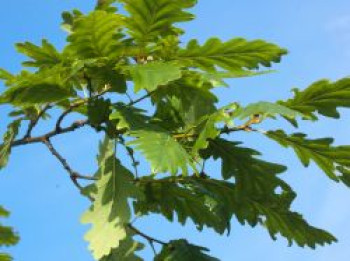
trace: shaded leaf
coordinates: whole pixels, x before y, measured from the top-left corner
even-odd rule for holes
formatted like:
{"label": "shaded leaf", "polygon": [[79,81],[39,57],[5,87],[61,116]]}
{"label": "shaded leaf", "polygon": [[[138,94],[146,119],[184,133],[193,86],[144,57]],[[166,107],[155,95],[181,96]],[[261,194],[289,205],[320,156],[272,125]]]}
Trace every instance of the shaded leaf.
{"label": "shaded leaf", "polygon": [[219,261],[219,259],[212,257],[205,253],[209,251],[209,249],[188,243],[184,238],[179,240],[174,240],[170,241],[168,245],[163,246],[162,251],[155,257],[155,261],[179,261],[177,260],[186,261]]}

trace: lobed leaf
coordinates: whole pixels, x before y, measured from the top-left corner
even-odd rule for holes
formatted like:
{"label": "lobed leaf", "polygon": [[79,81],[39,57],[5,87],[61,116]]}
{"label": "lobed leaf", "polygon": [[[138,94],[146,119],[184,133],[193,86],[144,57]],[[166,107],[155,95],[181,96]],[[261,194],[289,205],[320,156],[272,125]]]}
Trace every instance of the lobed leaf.
{"label": "lobed leaf", "polygon": [[[332,138],[313,139],[307,139],[305,134],[301,133],[296,133],[288,136],[283,130],[278,130],[276,131],[269,131],[267,134],[268,137],[274,140],[284,147],[291,147],[305,167],[309,166],[311,160],[315,162],[330,178],[336,181],[342,180],[348,176],[347,171],[350,167],[350,146],[332,146],[333,140]],[[343,177],[339,177],[338,172],[339,171],[343,173]]]}
{"label": "lobed leaf", "polygon": [[121,243],[127,236],[127,232],[125,226],[129,221],[131,216],[130,208],[128,202],[129,197],[135,197],[140,195],[133,183],[133,175],[119,163],[121,162],[115,158],[114,151],[114,142],[106,138],[104,142],[100,146],[100,154],[98,158],[99,165],[99,169],[95,176],[99,178],[94,189],[91,189],[94,200],[90,209],[83,214],[81,221],[85,224],[92,224],[92,226],[84,238],[90,242],[89,249],[92,251],[94,258],[98,260],[106,256],[110,255],[113,249],[118,248]]}
{"label": "lobed leaf", "polygon": [[237,38],[224,42],[216,38],[211,38],[202,46],[195,40],[191,40],[188,44],[186,48],[179,50],[177,58],[178,60],[191,67],[197,67],[205,71],[215,71],[217,67],[219,67],[234,72],[243,69],[253,69],[257,68],[261,65],[266,67],[270,67],[272,62],[279,62],[282,56],[288,52],[284,49],[282,49],[276,45],[261,40],[249,41],[242,38]]}
{"label": "lobed leaf", "polygon": [[162,251],[155,257],[154,261],[179,261],[177,260],[186,261],[219,261],[219,259],[212,257],[205,253],[209,251],[209,249],[188,243],[184,238],[179,240],[174,240],[170,241],[168,245],[163,246]]}
{"label": "lobed leaf", "polygon": [[336,118],[340,118],[339,112],[336,110],[341,107],[350,108],[350,78],[345,78],[335,82],[331,82],[327,80],[318,81],[314,83],[304,90],[300,91],[298,89],[294,89],[294,97],[286,101],[280,101],[279,103],[294,110],[298,111],[305,115],[306,115],[315,120],[318,118],[316,114],[320,114],[327,117]]}
{"label": "lobed leaf", "polygon": [[16,47],[17,51],[27,56],[33,60],[31,61],[26,61],[22,64],[25,66],[32,67],[37,67],[41,68],[50,67],[59,64],[63,59],[61,55],[51,43],[49,43],[46,39],[42,39],[42,46],[38,46],[34,44],[29,42],[21,43],[16,44]]}
{"label": "lobed leaf", "polygon": [[[21,124],[22,120],[21,119],[17,119],[8,125],[6,133],[5,133],[3,138],[3,142],[0,146],[0,170],[6,166],[8,162],[11,151],[11,147],[12,143],[15,139],[18,134]],[[0,210],[0,216],[6,215]]]}
{"label": "lobed leaf", "polygon": [[183,10],[195,5],[197,1],[195,0],[176,0],[178,1],[170,0],[119,0],[123,3],[126,10],[130,15],[125,22],[126,26],[129,30],[129,34],[137,41],[141,43],[150,42],[162,36],[172,34],[180,34],[177,28],[173,27],[173,24],[180,22],[184,22],[192,20],[195,16]]}

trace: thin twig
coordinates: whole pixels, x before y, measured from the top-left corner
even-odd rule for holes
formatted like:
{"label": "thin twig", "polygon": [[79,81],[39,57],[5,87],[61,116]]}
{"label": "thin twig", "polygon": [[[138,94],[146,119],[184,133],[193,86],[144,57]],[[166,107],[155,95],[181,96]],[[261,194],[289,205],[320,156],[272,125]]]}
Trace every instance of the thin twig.
{"label": "thin twig", "polygon": [[169,244],[165,242],[154,238],[142,232],[132,225],[130,224],[128,224],[127,227],[129,228],[138,235],[144,238],[149,242],[156,243],[163,245],[167,245]]}
{"label": "thin twig", "polygon": [[137,103],[138,103],[151,96],[155,93],[156,90],[149,92],[145,95],[129,103],[128,106],[132,106],[136,104]]}
{"label": "thin twig", "polygon": [[72,169],[67,162],[67,160],[60,155],[58,151],[54,148],[52,143],[51,143],[49,139],[44,139],[41,141],[45,144],[52,154],[53,155],[57,158],[62,165],[64,169],[68,172],[71,179],[74,185],[81,191],[83,188],[79,183],[77,180],[77,176],[81,176],[81,175]]}
{"label": "thin twig", "polygon": [[117,138],[119,138],[119,143],[123,145],[125,148],[132,162],[132,165],[134,169],[135,174],[134,172],[136,178],[138,178],[138,170],[137,165],[138,167],[139,163],[134,156],[134,152],[132,148],[126,145],[125,142],[124,138],[121,135]]}
{"label": "thin twig", "polygon": [[31,137],[31,133],[34,127],[36,126],[40,119],[45,113],[45,112],[51,108],[52,108],[52,105],[50,104],[46,104],[48,105],[45,105],[43,109],[42,109],[36,117],[35,119],[31,120],[26,133],[24,136],[25,139]]}

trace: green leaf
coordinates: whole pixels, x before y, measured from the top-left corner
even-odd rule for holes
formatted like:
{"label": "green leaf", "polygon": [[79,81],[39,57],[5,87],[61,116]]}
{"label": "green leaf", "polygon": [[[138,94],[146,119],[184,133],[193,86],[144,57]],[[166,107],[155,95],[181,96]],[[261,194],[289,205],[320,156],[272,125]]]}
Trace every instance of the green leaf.
{"label": "green leaf", "polygon": [[72,29],[72,34],[67,37],[70,44],[65,51],[68,52],[68,50],[73,51],[82,59],[101,57],[113,57],[115,49],[117,49],[120,44],[120,40],[123,36],[119,33],[122,23],[122,18],[120,15],[100,10],[91,12],[88,16],[80,16],[75,19]]}
{"label": "green leaf", "polygon": [[[0,145],[0,170],[7,165],[11,151],[11,145],[12,143],[15,139],[18,134],[22,120],[21,119],[17,119],[8,125],[6,133],[4,135],[3,140],[3,144]],[[0,212],[0,217],[1,215],[1,210]]]}
{"label": "green leaf", "polygon": [[310,86],[304,90],[300,91],[298,89],[294,89],[294,97],[286,101],[280,101],[280,105],[281,104],[292,109],[300,112],[310,117],[315,120],[317,119],[317,113],[327,117],[336,118],[340,118],[339,112],[336,110],[340,107],[350,108],[350,78],[345,78],[335,82],[331,82],[327,80],[323,80],[315,82]]}
{"label": "green leaf", "polygon": [[159,130],[140,130],[131,132],[131,136],[136,137],[136,139],[128,143],[128,145],[132,145],[143,154],[152,167],[152,172],[157,173],[164,173],[169,172],[173,175],[177,174],[180,168],[182,175],[186,175],[188,172],[188,165],[195,169],[195,167],[189,155],[179,142],[176,141],[169,133]]}
{"label": "green leaf", "polygon": [[222,71],[206,72],[200,73],[202,79],[209,82],[215,87],[223,86],[228,87],[229,85],[223,80],[225,79],[252,77],[271,73],[276,72],[272,70],[260,71],[250,71],[242,69],[237,69],[239,70],[226,71]]}
{"label": "green leaf", "polygon": [[111,113],[111,108],[110,110],[111,103],[109,99],[100,98],[96,98],[94,99],[90,99],[88,105],[88,114],[89,122],[92,126],[96,127],[100,126],[104,122],[108,121],[110,113]]}
{"label": "green leaf", "polygon": [[112,250],[111,254],[108,256],[101,259],[100,261],[119,261],[117,260],[126,261],[140,261],[144,260],[142,259],[135,254],[135,252],[140,250],[143,249],[144,245],[140,243],[133,240],[131,236],[127,236],[124,240],[120,241],[118,248]]}
{"label": "green leaf", "polygon": [[6,86],[10,86],[13,81],[14,79],[15,81],[15,76],[9,72],[4,69],[0,68],[0,80],[4,80]]}
{"label": "green leaf", "polygon": [[143,89],[150,91],[154,91],[158,86],[165,85],[172,81],[179,79],[181,76],[181,67],[174,63],[166,62],[151,62],[146,64],[141,64],[125,67],[130,73],[135,85],[134,84],[134,89],[135,93]]}
{"label": "green leaf", "polygon": [[98,158],[99,166],[98,172],[95,176],[100,178],[96,183],[96,187],[93,196],[94,200],[90,209],[83,214],[81,222],[85,224],[92,224],[92,226],[85,236],[85,239],[90,243],[89,248],[92,252],[95,259],[99,259],[110,254],[113,249],[117,248],[127,235],[125,225],[129,222],[131,215],[130,209],[127,198],[139,196],[137,188],[133,183],[133,175],[119,163],[121,162],[115,158],[114,151],[114,142],[106,138],[104,142],[100,146],[100,154]]}
{"label": "green leaf", "polygon": [[60,67],[53,67],[53,68],[42,70],[36,73],[32,74],[28,72],[24,72],[16,77],[16,80],[13,80],[12,86],[6,89],[0,96],[0,103],[9,103],[16,106],[29,106],[39,104],[43,104],[60,101],[75,95],[65,71]]}
{"label": "green leaf", "polygon": [[[17,244],[19,240],[19,236],[15,233],[11,227],[3,226],[2,226],[0,222],[0,247],[3,246],[12,246]],[[5,253],[0,253],[0,261],[10,261],[12,260],[11,256]],[[0,207],[0,217],[5,217],[5,218],[9,216],[9,212],[1,206]]]}
{"label": "green leaf", "polygon": [[185,261],[219,261],[219,259],[213,257],[206,254],[209,250],[209,249],[188,243],[184,238],[179,240],[173,240],[168,243],[170,244],[165,245],[160,253],[155,257],[155,261],[180,261],[178,260]]}
{"label": "green leaf", "polygon": [[221,132],[217,125],[219,123],[224,122],[225,125],[230,124],[231,116],[227,112],[232,112],[238,109],[238,105],[235,103],[224,107],[218,110],[212,114],[208,116],[204,116],[205,119],[202,124],[199,124],[196,129],[199,127],[199,134],[193,146],[192,151],[195,155],[202,149],[208,148],[210,138],[211,139],[215,139]]}
{"label": "green leaf", "polygon": [[179,30],[173,27],[174,23],[190,21],[195,17],[193,15],[183,10],[192,7],[196,4],[197,0],[180,0],[176,1],[170,0],[120,0],[120,2],[124,3],[124,7],[130,15],[126,20],[126,26],[129,30],[129,33],[133,38],[142,43],[155,40],[159,37],[171,34],[179,35]]}
{"label": "green leaf", "polygon": [[266,67],[270,67],[272,62],[279,62],[282,55],[286,55],[287,51],[273,44],[261,40],[249,41],[241,38],[237,38],[224,42],[216,38],[211,38],[202,46],[195,40],[191,40],[185,49],[181,49],[178,53],[177,59],[178,59],[188,66],[197,67],[206,71],[215,71],[217,66],[232,72],[242,69],[253,69],[257,68],[261,65]]}
{"label": "green leaf", "polygon": [[168,113],[171,111],[183,122],[185,126],[191,126],[197,123],[202,117],[215,112],[216,110],[215,104],[217,101],[217,97],[211,93],[209,87],[204,84],[201,79],[189,75],[178,80],[168,84],[168,86],[160,88],[152,95],[153,101],[159,105],[163,101],[162,105],[167,107],[165,110],[164,106],[162,109],[169,114],[163,114],[162,121],[168,121],[167,117],[173,117]]}
{"label": "green leaf", "polygon": [[311,160],[315,162],[330,178],[336,181],[340,179],[337,174],[340,166],[342,168],[344,173],[344,168],[350,168],[350,146],[332,146],[333,140],[332,138],[313,139],[307,139],[306,135],[302,133],[297,133],[290,135],[285,134],[281,129],[276,131],[269,131],[267,134],[268,137],[274,140],[284,147],[291,147],[297,155],[300,160],[305,167],[309,166]]}
{"label": "green leaf", "polygon": [[260,155],[260,153],[254,150],[249,148],[239,147],[240,142],[235,142],[229,141],[219,138],[210,141],[210,146],[205,150],[201,151],[202,157],[206,159],[212,157],[215,159],[222,159],[222,175],[225,180],[229,179],[234,176],[236,180],[240,177],[247,180],[253,175],[258,177],[263,182],[264,177],[277,174],[285,171],[286,167],[281,165],[261,160],[254,157]]}
{"label": "green leaf", "polygon": [[236,116],[237,117],[242,120],[251,116],[256,115],[260,115],[265,118],[266,117],[275,117],[276,115],[280,115],[285,117],[289,119],[294,119],[298,116],[302,116],[302,114],[297,111],[290,109],[289,108],[279,104],[275,103],[267,102],[262,102],[264,101],[261,102],[253,103],[242,109]]}
{"label": "green leaf", "polygon": [[208,180],[193,177],[171,178],[165,178],[156,180],[146,177],[139,180],[140,186],[144,192],[145,196],[142,200],[138,200],[134,202],[135,212],[140,215],[146,215],[150,213],[160,213],[170,221],[173,222],[176,216],[178,222],[185,226],[187,219],[191,219],[199,231],[203,230],[204,226],[211,227],[218,233],[223,234],[226,230],[230,231],[230,220],[232,215],[225,215],[221,212],[224,203],[227,203],[225,199],[229,195],[225,195],[223,198],[219,198],[216,193],[217,191],[207,189],[205,186]]}
{"label": "green leaf", "polygon": [[5,253],[0,253],[0,261],[12,261],[13,260],[12,257]]}
{"label": "green leaf", "polygon": [[34,44],[29,42],[21,43],[16,44],[17,51],[27,56],[33,60],[31,61],[27,61],[23,63],[24,66],[33,67],[38,67],[42,68],[45,67],[49,67],[58,64],[62,61],[62,59],[61,55],[52,44],[47,41],[48,40],[43,39],[42,42],[42,46],[38,46]]}
{"label": "green leaf", "polygon": [[141,110],[132,106],[129,106],[122,103],[118,103],[113,105],[114,109],[110,116],[110,120],[118,120],[118,122],[116,126],[118,131],[119,130],[129,130],[133,131],[146,128],[148,125],[149,117],[144,114],[146,112],[143,110]]}

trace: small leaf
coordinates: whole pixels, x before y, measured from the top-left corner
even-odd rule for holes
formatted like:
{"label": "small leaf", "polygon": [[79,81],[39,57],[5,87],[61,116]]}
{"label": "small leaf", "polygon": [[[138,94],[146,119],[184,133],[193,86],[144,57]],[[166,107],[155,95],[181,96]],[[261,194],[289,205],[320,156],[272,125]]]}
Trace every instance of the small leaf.
{"label": "small leaf", "polygon": [[152,63],[133,65],[126,68],[130,73],[135,85],[134,88],[135,93],[143,89],[150,91],[154,91],[158,86],[165,85],[172,81],[179,79],[181,76],[181,70],[179,66],[175,63],[163,62],[150,62]]}
{"label": "small leaf", "polygon": [[176,240],[170,241],[168,245],[163,246],[162,251],[155,257],[155,261],[180,261],[178,260],[185,261],[219,261],[219,259],[212,257],[205,253],[209,251],[209,249],[191,244],[184,239],[179,239],[181,240]]}
{"label": "small leaf", "polygon": [[[7,131],[4,135],[3,142],[4,143],[0,145],[0,170],[7,165],[11,151],[11,145],[12,143],[15,139],[19,131],[22,120],[20,119],[19,119],[14,121],[8,125]],[[1,217],[1,212],[0,215]]]}
{"label": "small leaf", "polygon": [[109,99],[107,100],[103,98],[98,98],[94,99],[90,99],[88,105],[88,115],[89,121],[92,126],[96,127],[100,126],[104,122],[108,121],[110,113],[111,113],[111,108],[110,110],[111,103]]}

